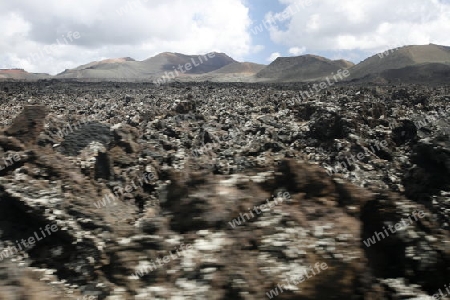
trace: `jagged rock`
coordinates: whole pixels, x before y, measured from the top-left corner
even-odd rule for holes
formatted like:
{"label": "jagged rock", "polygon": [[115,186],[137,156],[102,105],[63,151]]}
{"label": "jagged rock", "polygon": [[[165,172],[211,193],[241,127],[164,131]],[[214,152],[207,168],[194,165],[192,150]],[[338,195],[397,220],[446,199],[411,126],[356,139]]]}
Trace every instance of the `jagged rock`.
{"label": "jagged rock", "polygon": [[48,112],[44,106],[38,105],[27,105],[19,115],[5,132],[6,136],[13,136],[19,140],[23,143],[28,144],[34,144],[38,137],[40,133],[44,128],[44,121],[46,116]]}
{"label": "jagged rock", "polygon": [[138,136],[138,130],[128,125],[122,124],[118,124],[111,129],[113,129],[115,144],[121,147],[128,153],[136,154],[142,149],[137,142]]}
{"label": "jagged rock", "polygon": [[413,121],[407,120],[402,120],[400,125],[397,127],[393,128],[392,133],[392,138],[394,142],[398,145],[401,145],[407,142],[412,140],[417,137],[417,130],[416,126]]}
{"label": "jagged rock", "polygon": [[315,138],[319,140],[324,141],[343,138],[348,134],[345,121],[338,115],[336,113],[320,111],[320,113],[316,112],[311,117],[311,124],[310,133],[311,137]]}
{"label": "jagged rock", "polygon": [[362,239],[367,243],[370,238],[377,243],[364,247],[375,276],[383,278],[405,278],[409,281],[420,285],[429,293],[437,290],[450,280],[450,272],[446,266],[450,261],[450,251],[440,242],[449,238],[442,236],[440,225],[433,220],[432,213],[426,208],[411,201],[392,194],[384,193],[377,195],[377,198],[366,203],[362,209],[361,218],[363,222],[363,230]]}
{"label": "jagged rock", "polygon": [[103,124],[91,123],[85,125],[79,129],[73,131],[67,132],[63,140],[59,149],[62,153],[68,155],[75,156],[79,154],[81,150],[88,146],[92,142],[101,142],[104,146],[109,147],[112,141],[112,135],[109,126]]}
{"label": "jagged rock", "polygon": [[450,191],[450,141],[448,138],[436,139],[433,140],[429,139],[421,139],[413,149],[413,153],[411,157],[412,163],[416,164],[416,166],[407,172],[403,180],[406,191],[406,195],[412,199],[419,201],[430,200],[433,195],[439,195],[441,190]]}
{"label": "jagged rock", "polygon": [[113,172],[113,164],[105,146],[98,142],[91,142],[88,146],[83,149],[80,154],[78,163],[80,167],[84,174],[92,178],[97,179],[101,178],[107,180],[112,179]]}
{"label": "jagged rock", "polygon": [[[264,299],[272,289],[283,287],[278,299],[402,299],[432,295],[449,282],[450,250],[450,222],[448,136],[445,132],[448,98],[441,87],[391,87],[333,86],[300,103],[295,99],[306,86],[295,84],[171,84],[161,87],[140,83],[0,83],[1,108],[12,112],[4,122],[19,114],[19,105],[31,97],[49,104],[49,115],[23,113],[20,118],[39,119],[39,126],[30,129],[29,123],[12,123],[19,128],[0,136],[0,179],[0,250],[50,224],[56,223],[61,230],[11,259],[0,259],[0,296],[9,299],[48,299],[62,292],[58,299],[94,295],[101,299]],[[415,210],[423,210],[426,216],[394,234],[366,247],[367,240]],[[283,280],[297,275],[316,263],[327,263],[327,269],[298,284],[288,284]],[[138,277],[132,275],[168,255],[169,261]],[[183,244],[191,246],[179,255],[173,253]],[[19,160],[5,166],[4,160],[15,155]],[[90,119],[72,130],[66,126]],[[57,134],[59,128],[67,128],[67,133]]]}
{"label": "jagged rock", "polygon": [[176,101],[175,111],[178,113],[182,114],[186,114],[195,109],[195,106],[193,101]]}

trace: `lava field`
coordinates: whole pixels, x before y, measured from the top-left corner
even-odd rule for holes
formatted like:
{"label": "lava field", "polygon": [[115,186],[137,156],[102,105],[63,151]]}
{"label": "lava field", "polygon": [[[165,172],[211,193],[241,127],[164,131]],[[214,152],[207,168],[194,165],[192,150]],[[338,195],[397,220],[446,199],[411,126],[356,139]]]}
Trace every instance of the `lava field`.
{"label": "lava field", "polygon": [[302,92],[311,88],[306,84],[178,83],[157,86],[149,83],[87,83],[71,81],[42,80],[37,82],[0,82],[0,278],[0,299],[215,299],[220,300],[233,299],[437,299],[450,295],[450,135],[450,86],[392,85],[381,86],[337,84],[303,99]]}

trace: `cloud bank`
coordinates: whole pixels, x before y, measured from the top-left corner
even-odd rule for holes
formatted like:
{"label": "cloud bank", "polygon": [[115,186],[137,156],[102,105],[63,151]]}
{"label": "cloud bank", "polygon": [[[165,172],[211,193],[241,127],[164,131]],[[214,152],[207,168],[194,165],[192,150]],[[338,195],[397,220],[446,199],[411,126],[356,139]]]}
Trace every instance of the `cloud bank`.
{"label": "cloud bank", "polygon": [[[322,55],[333,59],[344,58],[357,62],[367,56],[406,44],[425,44],[432,43],[450,45],[450,0],[399,0],[395,1],[381,0],[278,0],[279,4],[257,0],[164,0],[83,0],[71,1],[49,0],[0,1],[0,68],[23,68],[31,72],[46,72],[52,74],[90,62],[104,59],[130,56],[138,60],[143,60],[162,52],[168,51],[189,54],[203,54],[215,51],[224,52],[236,59],[266,63],[280,56],[292,56],[310,53]],[[250,6],[261,12],[260,19],[251,18]],[[252,33],[258,25],[262,29],[259,34]],[[68,39],[77,32],[81,36],[76,39]]]}
{"label": "cloud bank", "polygon": [[[32,72],[49,72],[53,74],[62,71],[66,68],[105,58],[129,56],[142,60],[165,51],[181,52],[188,54],[197,54],[215,51],[224,52],[238,59],[243,57],[252,50],[250,35],[247,31],[250,21],[248,8],[239,0],[194,0],[190,1],[172,0],[159,1],[155,0],[132,0],[128,1],[110,0],[84,0],[70,1],[48,0],[44,1],[24,0],[0,1],[0,26],[7,29],[0,32],[0,67],[20,67]],[[47,45],[57,45],[50,55],[46,55],[39,60],[28,60],[29,56],[39,52]],[[69,32],[80,32],[80,38],[64,45],[58,45],[57,41]]]}
{"label": "cloud bank", "polygon": [[279,19],[282,15],[290,16],[283,25],[270,28],[270,36],[272,41],[279,45],[283,45],[289,48],[291,54],[301,53],[298,49],[306,49],[308,53],[324,51],[353,51],[357,50],[372,54],[383,50],[397,47],[401,45],[434,43],[439,44],[450,45],[450,1],[428,0],[417,0],[399,1],[381,0],[377,1],[365,0],[316,0],[310,5],[304,5],[304,9],[298,11],[294,14],[288,14],[306,0],[278,0],[286,7],[283,11],[266,13],[266,20],[273,18]]}

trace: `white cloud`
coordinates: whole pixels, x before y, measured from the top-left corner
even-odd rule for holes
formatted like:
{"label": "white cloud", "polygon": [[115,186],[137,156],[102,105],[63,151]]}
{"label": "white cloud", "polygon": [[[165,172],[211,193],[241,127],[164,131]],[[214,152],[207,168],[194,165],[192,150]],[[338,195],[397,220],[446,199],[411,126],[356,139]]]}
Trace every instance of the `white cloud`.
{"label": "white cloud", "polygon": [[282,55],[278,52],[275,52],[273,53],[266,59],[268,62],[272,62],[273,61],[277,58],[281,56]]}
{"label": "white cloud", "polygon": [[[273,42],[290,47],[297,47],[299,43],[313,52],[324,51],[357,50],[374,53],[385,49],[397,47],[401,44],[425,44],[432,43],[450,45],[450,2],[435,0],[380,0],[376,1],[366,0],[316,0],[310,5],[306,6],[291,17],[284,28],[270,28],[270,35]],[[292,9],[297,4],[304,2],[304,0],[278,0],[286,6],[286,10]]]}
{"label": "white cloud", "polygon": [[258,53],[265,49],[265,46],[263,45],[255,45],[252,49],[251,53],[252,52],[254,54]]}
{"label": "white cloud", "polygon": [[[113,57],[130,56],[140,61],[165,51],[179,52],[189,54],[200,54],[215,51],[224,52],[236,59],[241,59],[253,51],[261,48],[251,46],[251,39],[248,29],[251,23],[248,8],[242,3],[246,0],[193,0],[189,1],[173,0],[160,1],[156,0],[131,0],[127,1],[115,0],[85,0],[71,1],[47,0],[45,5],[38,1],[30,0],[0,1],[0,27],[7,29],[0,31],[0,67],[21,67],[33,72],[61,72],[66,68],[82,64],[105,57]],[[57,49],[50,54],[45,55],[40,59],[30,63],[27,58],[30,54],[39,52],[44,45],[56,44],[57,37],[61,40],[70,31],[80,33],[81,38]]]}
{"label": "white cloud", "polygon": [[306,52],[306,47],[300,47],[302,48],[297,47],[293,47],[289,49],[289,53],[295,56],[303,55],[302,54]]}
{"label": "white cloud", "polygon": [[[450,45],[450,1],[434,0],[339,0],[277,0],[286,8],[281,11],[267,11],[265,23],[257,23],[265,31],[268,18],[272,18],[273,27],[267,26],[272,42],[276,44],[274,50],[270,50],[271,43],[259,40],[252,45],[252,27],[248,6],[250,0],[165,0],[83,0],[71,1],[49,0],[42,1],[26,0],[0,1],[0,68],[20,67],[32,72],[48,72],[54,74],[68,68],[104,58],[128,56],[142,60],[164,51],[182,52],[188,54],[199,54],[214,51],[225,52],[239,61],[261,52],[265,49],[271,52],[280,49],[294,55],[301,55],[304,46],[311,54],[325,52],[329,55],[341,54],[352,58],[354,53],[368,55],[405,44],[423,44],[432,43]],[[51,54],[42,55],[39,59],[31,61],[26,58],[40,52],[44,46],[54,44],[69,32],[80,31],[81,38],[66,45],[55,47]]]}

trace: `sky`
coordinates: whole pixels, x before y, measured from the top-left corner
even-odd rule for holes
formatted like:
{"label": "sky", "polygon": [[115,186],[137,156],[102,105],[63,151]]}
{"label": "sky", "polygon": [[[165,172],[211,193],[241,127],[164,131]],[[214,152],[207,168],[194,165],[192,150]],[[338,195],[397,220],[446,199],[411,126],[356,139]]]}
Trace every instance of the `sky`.
{"label": "sky", "polygon": [[268,64],[278,57],[295,56],[310,54],[320,55],[330,59],[345,59],[357,63],[374,54],[404,45],[427,44],[431,43],[450,46],[450,0],[243,0],[63,0],[0,0],[0,68],[21,68],[31,72],[57,74],[67,69],[91,62],[110,58],[131,57],[137,60],[144,60],[163,52],[176,52],[194,55],[212,52],[224,52],[236,60]]}

